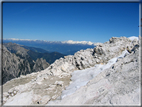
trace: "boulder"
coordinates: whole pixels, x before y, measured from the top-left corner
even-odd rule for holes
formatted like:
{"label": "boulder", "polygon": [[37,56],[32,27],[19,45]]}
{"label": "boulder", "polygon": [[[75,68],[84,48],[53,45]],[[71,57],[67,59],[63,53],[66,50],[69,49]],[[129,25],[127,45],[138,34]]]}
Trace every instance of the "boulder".
{"label": "boulder", "polygon": [[97,45],[94,49],[93,56],[96,52],[97,55],[105,55],[105,53],[102,47],[98,46]]}

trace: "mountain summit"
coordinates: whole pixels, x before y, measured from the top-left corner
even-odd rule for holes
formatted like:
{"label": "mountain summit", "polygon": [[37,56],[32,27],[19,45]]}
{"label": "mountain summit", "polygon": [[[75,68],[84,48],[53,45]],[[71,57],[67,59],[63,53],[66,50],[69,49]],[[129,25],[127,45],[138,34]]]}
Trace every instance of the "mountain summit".
{"label": "mountain summit", "polygon": [[[53,105],[57,104],[68,105],[107,105],[111,106],[118,105],[134,105],[132,106],[140,105],[140,75],[139,66],[140,62],[139,57],[139,50],[141,45],[140,42],[141,38],[137,39],[137,37],[133,38],[119,37],[121,38],[113,37],[103,44],[99,44],[95,47],[91,49],[81,50],[77,52],[73,55],[69,55],[64,57],[57,60],[46,69],[36,73],[29,74],[25,76],[22,76],[16,79],[14,79],[4,84],[3,89],[4,87],[3,97],[4,105]],[[28,81],[19,82],[24,79]]]}

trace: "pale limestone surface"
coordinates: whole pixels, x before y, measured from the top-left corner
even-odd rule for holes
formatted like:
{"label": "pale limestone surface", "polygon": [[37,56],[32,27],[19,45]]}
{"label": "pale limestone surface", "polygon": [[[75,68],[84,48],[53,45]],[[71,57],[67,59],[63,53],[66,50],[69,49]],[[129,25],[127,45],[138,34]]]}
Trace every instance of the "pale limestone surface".
{"label": "pale limestone surface", "polygon": [[109,68],[105,70],[98,75],[94,78],[88,82],[88,84],[80,88],[70,95],[68,95],[65,97],[64,98],[49,102],[48,105],[56,105],[54,104],[63,105],[75,105],[77,104],[82,105],[86,104],[101,105],[111,105],[109,106],[118,105],[131,105],[135,106],[136,105],[140,105],[140,85],[141,81],[140,80],[139,61],[139,49],[137,48],[136,50],[129,54],[128,55],[126,54],[124,58],[121,58],[114,64]]}
{"label": "pale limestone surface", "polygon": [[[100,44],[93,49],[88,49],[79,51],[73,55],[65,56],[65,58],[61,58],[57,60],[46,69],[39,72],[26,75],[10,81],[5,84],[4,87],[5,92],[3,93],[4,99],[4,105],[17,105],[21,102],[22,105],[35,105],[39,104],[42,105],[50,104],[77,104],[109,104],[111,105],[128,103],[139,104],[139,82],[136,83],[134,80],[139,81],[138,74],[139,74],[138,70],[139,66],[138,62],[134,59],[138,59],[138,55],[134,55],[139,52],[133,50],[133,46],[140,43],[135,39],[133,41],[125,37],[118,38],[112,37],[109,41],[104,43],[105,44]],[[93,78],[88,81],[90,77],[86,77],[88,82],[83,85],[79,88],[72,94],[67,96],[61,100],[62,91],[66,89],[69,84],[73,82],[71,78],[73,71],[87,69],[85,68],[92,69],[89,67],[94,67],[96,64],[107,65],[110,59],[117,57],[122,54],[123,50],[127,50],[131,53],[126,55],[123,59],[122,57],[118,58],[116,63],[109,68],[106,67],[106,69],[102,68],[102,72],[98,74]],[[136,71],[129,74],[129,70],[129,66],[136,67]],[[123,101],[121,97],[130,98],[129,102]],[[131,56],[133,61],[131,62],[129,56]],[[28,95],[29,99],[26,99],[25,95]],[[131,82],[134,83],[136,84],[132,86]],[[128,89],[130,92],[126,95]],[[125,63],[121,66],[122,61]],[[120,87],[126,85],[126,87]],[[129,90],[129,88],[132,89],[133,90]],[[19,98],[24,100],[17,99]],[[126,78],[124,78],[125,76],[126,74]],[[121,91],[124,90],[124,94],[123,91]],[[56,102],[51,102],[54,101]]]}

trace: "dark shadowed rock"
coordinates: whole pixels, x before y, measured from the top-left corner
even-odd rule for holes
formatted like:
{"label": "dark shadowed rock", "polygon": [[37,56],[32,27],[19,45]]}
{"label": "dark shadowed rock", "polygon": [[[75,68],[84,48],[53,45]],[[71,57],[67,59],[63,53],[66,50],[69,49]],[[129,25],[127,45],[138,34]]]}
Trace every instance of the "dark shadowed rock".
{"label": "dark shadowed rock", "polygon": [[33,67],[33,71],[35,72],[43,70],[49,66],[49,62],[48,64],[45,59],[41,58],[40,59],[38,58],[35,63]]}
{"label": "dark shadowed rock", "polygon": [[[20,75],[24,75],[29,74],[33,72],[36,72],[44,69],[48,67],[49,65],[45,60],[41,59],[39,59],[39,63],[37,60],[36,63],[31,59],[30,58],[28,55],[24,54],[22,54],[23,56],[23,58],[19,57],[21,56],[17,56],[13,53],[12,53],[8,50],[7,49],[4,45],[3,47],[3,55],[2,59],[3,57],[2,63],[3,67],[2,65],[2,82],[3,84],[12,79],[15,78],[19,77]],[[22,50],[23,52],[23,49]]]}
{"label": "dark shadowed rock", "polygon": [[94,49],[93,56],[96,52],[96,54],[101,55],[105,55],[105,53],[102,47],[103,46],[98,45],[100,46],[96,46]]}

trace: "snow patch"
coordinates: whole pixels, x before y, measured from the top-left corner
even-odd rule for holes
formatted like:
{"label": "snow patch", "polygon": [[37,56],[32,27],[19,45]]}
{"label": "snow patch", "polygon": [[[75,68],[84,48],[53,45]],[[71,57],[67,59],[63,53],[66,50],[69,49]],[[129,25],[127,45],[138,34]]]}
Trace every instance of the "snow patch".
{"label": "snow patch", "polygon": [[30,105],[32,101],[32,94],[34,93],[30,92],[27,92],[23,93],[19,93],[16,95],[14,95],[16,96],[8,100],[7,101],[4,105],[6,106],[11,105],[9,106],[14,105],[28,105],[26,104]]}
{"label": "snow patch", "polygon": [[138,37],[134,36],[132,36],[128,38],[132,41],[136,39],[137,41],[138,39]]}
{"label": "snow patch", "polygon": [[66,41],[62,41],[62,43],[73,44],[79,44],[90,45],[94,45],[94,43],[89,41],[77,41],[70,40]]}
{"label": "snow patch", "polygon": [[106,69],[109,68],[114,64],[115,64],[118,58],[122,58],[129,52],[126,50],[124,51],[123,51],[121,55],[117,57],[111,59],[111,61],[110,59],[106,65],[104,65],[98,64],[93,67],[82,70],[77,70],[72,73],[72,78],[71,76],[72,83],[66,88],[67,89],[63,91],[61,97],[62,99],[69,95],[73,94],[74,92],[82,86],[85,86],[87,83],[101,72],[102,72]]}

